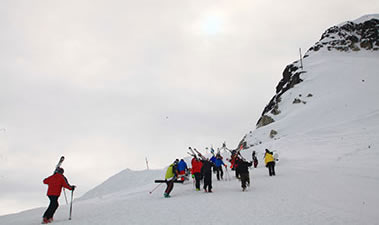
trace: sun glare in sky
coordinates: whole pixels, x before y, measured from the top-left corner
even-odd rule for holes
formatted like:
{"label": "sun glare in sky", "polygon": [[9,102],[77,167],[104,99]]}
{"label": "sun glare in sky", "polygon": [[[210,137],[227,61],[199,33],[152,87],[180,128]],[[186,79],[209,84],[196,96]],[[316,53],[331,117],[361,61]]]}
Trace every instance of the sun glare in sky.
{"label": "sun glare in sky", "polygon": [[212,12],[214,13],[208,13],[200,18],[199,19],[195,24],[195,33],[202,35],[207,35],[212,36],[224,33],[225,31],[225,17],[221,14],[223,13],[218,13]]}
{"label": "sun glare in sky", "polygon": [[202,23],[202,31],[206,34],[211,35],[215,35],[221,33],[223,30],[223,21],[221,17],[217,15],[210,15],[206,17],[205,17]]}

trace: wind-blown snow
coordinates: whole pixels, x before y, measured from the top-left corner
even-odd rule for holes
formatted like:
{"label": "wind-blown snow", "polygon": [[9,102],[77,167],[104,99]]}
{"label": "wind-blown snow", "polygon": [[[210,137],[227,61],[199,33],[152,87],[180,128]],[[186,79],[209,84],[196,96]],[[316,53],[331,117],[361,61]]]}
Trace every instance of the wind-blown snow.
{"label": "wind-blown snow", "polygon": [[[305,72],[300,76],[304,81],[282,95],[282,100],[279,105],[281,113],[273,117],[275,122],[255,130],[245,136],[249,148],[241,153],[250,160],[252,150],[258,151],[259,168],[250,170],[251,186],[247,192],[242,192],[239,181],[234,178],[230,180],[218,181],[213,177],[214,193],[195,192],[192,181],[185,184],[175,184],[171,199],[163,199],[164,183],[152,194],[148,193],[157,185],[152,181],[164,178],[165,170],[143,171],[124,170],[109,179],[74,202],[72,221],[67,221],[69,209],[60,197],[61,204],[56,214],[54,223],[65,225],[114,225],[179,224],[183,225],[206,224],[228,225],[233,224],[275,224],[292,225],[317,224],[321,225],[356,224],[379,224],[379,135],[379,53],[371,51],[348,52],[318,51],[303,60]],[[0,224],[9,225],[22,225],[39,224],[45,207],[0,217]],[[263,154],[265,147],[275,151],[281,156],[276,168],[277,176],[269,178],[267,169],[263,165]],[[279,134],[273,139],[268,135],[273,128]],[[299,98],[306,103],[292,104],[294,98]],[[307,97],[310,92],[313,97]],[[229,170],[228,175],[234,175]],[[225,159],[229,155],[224,153]]]}

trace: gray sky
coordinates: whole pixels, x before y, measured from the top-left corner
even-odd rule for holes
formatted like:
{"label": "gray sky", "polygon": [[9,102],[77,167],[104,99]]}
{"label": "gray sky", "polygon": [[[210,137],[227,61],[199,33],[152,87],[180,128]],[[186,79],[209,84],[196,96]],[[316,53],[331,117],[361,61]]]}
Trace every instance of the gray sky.
{"label": "gray sky", "polygon": [[46,186],[42,184],[42,179],[50,175],[61,155],[67,156],[63,166],[70,181],[78,186],[77,195],[81,195],[114,174],[126,168],[138,170],[145,169],[145,157],[149,158],[150,168],[162,168],[177,158],[185,156],[189,145],[202,149],[212,144],[218,148],[224,140],[233,149],[245,134],[253,129],[264,107],[274,94],[276,86],[286,65],[298,59],[299,46],[305,51],[315,43],[326,29],[347,20],[353,20],[365,14],[379,13],[379,2],[372,0],[353,1],[347,0],[335,0],[319,3],[308,0],[275,1],[263,0],[180,1],[176,0],[102,1],[1,1],[0,11],[0,215],[40,206],[47,207]]}

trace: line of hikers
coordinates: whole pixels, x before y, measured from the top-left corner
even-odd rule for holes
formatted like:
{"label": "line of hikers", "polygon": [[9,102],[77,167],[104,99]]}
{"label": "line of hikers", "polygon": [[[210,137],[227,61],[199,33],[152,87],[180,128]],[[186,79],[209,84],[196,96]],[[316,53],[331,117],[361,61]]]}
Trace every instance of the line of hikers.
{"label": "line of hikers", "polygon": [[[227,165],[223,162],[223,158],[219,152],[209,159],[204,157],[200,153],[198,156],[194,155],[191,161],[191,168],[189,169],[186,163],[182,158],[179,162],[177,158],[167,169],[165,179],[167,186],[164,192],[164,197],[169,198],[175,182],[178,178],[182,181],[186,180],[185,175],[191,173],[194,180],[196,191],[200,191],[201,182],[203,179],[203,188],[205,192],[212,192],[212,168],[214,173],[216,173],[217,180],[223,180],[224,173],[222,167],[224,166],[227,171]],[[241,186],[244,192],[250,184],[249,167],[254,166],[256,169],[258,165],[258,159],[254,150],[252,153],[252,161],[248,161],[241,155],[239,151],[233,150],[231,153],[231,158],[227,159],[231,165],[231,169],[235,171],[235,175],[241,182]],[[275,158],[273,153],[266,148],[264,158],[265,164],[269,171],[269,176],[275,176]]]}
{"label": "line of hikers", "polygon": [[[167,187],[164,193],[164,197],[169,197],[174,185],[178,178],[183,182],[186,178],[186,176],[190,171],[195,182],[196,191],[200,191],[201,180],[203,180],[203,188],[205,192],[212,192],[212,168],[216,174],[217,180],[222,180],[224,173],[222,167],[224,166],[227,172],[227,165],[223,162],[223,158],[220,153],[218,153],[209,159],[206,158],[199,153],[198,157],[194,154],[191,163],[191,168],[189,169],[186,163],[182,158],[179,162],[177,158],[168,168],[166,172],[165,181]],[[43,224],[51,223],[53,221],[53,217],[59,205],[58,200],[63,187],[72,191],[77,187],[74,185],[70,185],[65,176],[63,175],[64,171],[62,167],[57,167],[54,174],[43,180],[43,183],[48,185],[47,195],[50,201],[50,203],[47,209],[43,215]],[[240,155],[239,151],[232,151],[231,159],[227,159],[231,164],[231,169],[235,171],[237,178],[241,180],[241,187],[244,192],[250,184],[249,169],[253,164],[256,169],[258,161],[254,150],[252,154],[252,161],[249,162]],[[275,176],[275,162],[276,160],[272,151],[271,153],[267,148],[264,157],[266,166],[269,170],[269,176]]]}

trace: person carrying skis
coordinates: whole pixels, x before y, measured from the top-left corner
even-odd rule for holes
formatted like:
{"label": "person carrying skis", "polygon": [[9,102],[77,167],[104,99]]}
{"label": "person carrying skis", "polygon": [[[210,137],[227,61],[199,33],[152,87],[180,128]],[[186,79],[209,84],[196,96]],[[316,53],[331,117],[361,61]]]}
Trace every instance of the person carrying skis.
{"label": "person carrying skis", "polygon": [[249,162],[244,159],[241,159],[239,162],[237,169],[240,176],[242,190],[245,191],[247,186],[250,186],[249,167],[252,166],[252,162]]}
{"label": "person carrying skis", "polygon": [[204,179],[204,187],[203,187],[205,192],[212,192],[212,168],[214,165],[209,159],[205,159],[201,161],[203,165],[201,169],[201,174],[203,175]]}
{"label": "person carrying skis", "polygon": [[168,168],[166,172],[165,179],[166,184],[167,186],[165,190],[164,195],[165,198],[169,198],[174,185],[174,181],[176,180],[178,176],[178,172],[177,168],[179,160],[177,158]]}
{"label": "person carrying skis", "polygon": [[216,160],[216,156],[214,154],[214,150],[212,153],[212,158],[211,156],[210,160],[213,164],[213,168],[212,166],[213,170],[213,171],[215,174],[217,170],[216,169],[215,164]]}
{"label": "person carrying skis", "polygon": [[226,166],[223,161],[222,159],[223,159],[221,155],[219,154],[217,154],[216,157],[216,159],[214,163],[215,164],[216,172],[217,180],[223,179],[223,171],[222,166],[223,166],[227,167]]}
{"label": "person carrying skis", "polygon": [[50,203],[47,209],[43,215],[43,219],[42,224],[45,224],[50,223],[53,221],[53,217],[59,205],[58,200],[59,197],[61,193],[62,187],[73,191],[77,187],[69,184],[66,178],[63,174],[65,169],[58,167],[54,173],[54,174],[48,177],[43,180],[43,183],[48,185],[48,188],[47,195],[50,201]]}
{"label": "person carrying skis", "polygon": [[194,157],[191,162],[192,168],[192,170],[191,171],[194,176],[195,180],[195,183],[196,191],[200,191],[200,182],[202,178],[201,170],[202,168],[202,162],[196,157]]}
{"label": "person carrying skis", "polygon": [[265,154],[264,158],[267,169],[268,167],[269,172],[269,176],[275,176],[275,160],[273,156],[273,152],[271,152],[267,149],[265,149]]}
{"label": "person carrying skis", "polygon": [[183,176],[187,173],[186,172],[188,169],[186,162],[182,159],[181,159],[178,164],[177,170],[178,168],[178,174],[181,175],[182,175],[181,180],[183,181],[185,180],[185,176]]}
{"label": "person carrying skis", "polygon": [[258,158],[256,157],[256,153],[254,150],[252,153],[252,159],[254,166],[254,168],[257,168],[258,162]]}

